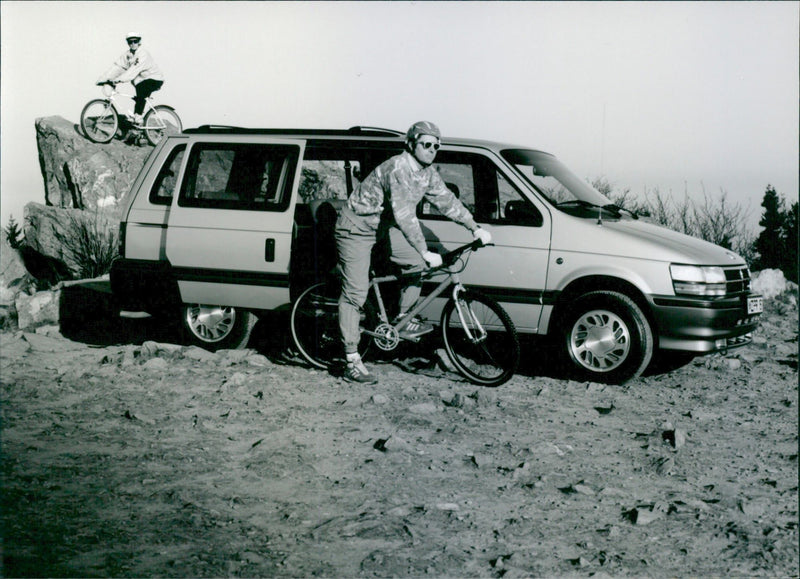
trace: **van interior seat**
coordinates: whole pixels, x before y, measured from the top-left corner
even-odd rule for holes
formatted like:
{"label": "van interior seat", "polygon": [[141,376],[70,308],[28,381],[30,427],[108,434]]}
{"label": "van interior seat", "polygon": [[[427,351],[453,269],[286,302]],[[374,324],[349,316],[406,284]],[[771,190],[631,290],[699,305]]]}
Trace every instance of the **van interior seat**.
{"label": "van interior seat", "polygon": [[313,227],[314,222],[313,215],[308,204],[304,203],[298,203],[295,208],[294,219],[295,225],[301,228]]}
{"label": "van interior seat", "polygon": [[319,224],[327,225],[331,220],[335,223],[339,211],[346,203],[346,199],[329,198],[325,199],[316,199],[309,202],[308,205],[315,222]]}

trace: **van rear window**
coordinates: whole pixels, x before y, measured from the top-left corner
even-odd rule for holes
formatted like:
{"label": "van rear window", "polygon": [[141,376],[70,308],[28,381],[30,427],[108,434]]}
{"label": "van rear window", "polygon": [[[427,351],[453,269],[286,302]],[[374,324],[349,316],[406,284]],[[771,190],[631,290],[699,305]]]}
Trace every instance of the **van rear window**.
{"label": "van rear window", "polygon": [[288,207],[292,188],[292,183],[299,154],[299,147],[288,145],[208,143],[191,147],[186,173],[178,201],[179,206],[204,208],[267,211],[283,211]]}

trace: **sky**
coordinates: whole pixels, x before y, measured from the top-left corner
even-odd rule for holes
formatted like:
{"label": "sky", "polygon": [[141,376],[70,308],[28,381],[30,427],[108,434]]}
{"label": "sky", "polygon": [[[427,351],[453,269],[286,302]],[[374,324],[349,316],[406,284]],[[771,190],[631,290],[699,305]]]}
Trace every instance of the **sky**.
{"label": "sky", "polygon": [[26,202],[44,203],[44,182],[39,168],[34,119],[57,114],[76,124],[84,103],[100,95],[94,81],[125,51],[125,33],[136,30],[167,78],[155,101],[175,106],[187,128],[209,123],[251,127],[336,128],[365,125],[404,130],[418,119],[434,121],[446,135],[501,141],[552,152],[586,180],[604,177],[616,187],[640,195],[655,188],[676,198],[721,195],[746,209],[755,232],[761,212],[760,202],[769,183],[791,203],[798,199],[799,56],[800,2],[64,2],[30,2],[0,1],[0,218],[4,227],[12,214],[21,223]]}

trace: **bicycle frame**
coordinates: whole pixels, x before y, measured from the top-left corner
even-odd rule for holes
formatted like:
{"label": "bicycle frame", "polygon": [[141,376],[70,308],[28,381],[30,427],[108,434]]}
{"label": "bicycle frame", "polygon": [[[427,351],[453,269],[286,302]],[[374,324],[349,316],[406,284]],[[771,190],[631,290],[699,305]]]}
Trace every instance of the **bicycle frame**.
{"label": "bicycle frame", "polygon": [[[471,313],[463,311],[458,298],[459,293],[466,291],[460,279],[459,271],[453,271],[454,266],[450,264],[427,272],[401,275],[390,275],[371,278],[369,287],[374,293],[378,304],[380,321],[399,332],[418,314],[423,311],[448,288],[452,285],[452,298],[456,307],[462,327],[472,342],[477,343],[486,339],[487,332],[477,319],[472,318]],[[395,281],[401,281],[405,278],[420,275],[427,278],[442,274],[446,270],[448,275],[422,300],[417,302],[411,310],[395,325],[390,324],[385,305],[380,290],[380,284]],[[475,337],[465,320],[465,316],[469,316],[474,325],[478,328],[479,335]],[[364,334],[374,337],[383,338],[384,334],[361,328]],[[452,255],[464,253],[466,247],[474,247],[474,242],[449,253]]]}
{"label": "bicycle frame", "polygon": [[[121,91],[112,85],[106,84],[102,86],[102,91],[105,98],[111,105],[117,113],[117,115],[127,116],[126,114],[120,113],[117,103],[120,97],[134,99],[137,95]],[[165,128],[166,125],[159,115],[158,110],[154,107],[152,95],[145,98],[145,107],[142,116],[145,116],[149,111],[153,111],[154,114],[159,123],[158,128]],[[137,129],[142,127],[137,125]]]}
{"label": "bicycle frame", "polygon": [[[496,386],[510,379],[519,361],[519,344],[515,328],[509,316],[495,300],[463,285],[459,275],[465,269],[468,258],[467,252],[483,245],[479,239],[442,255],[442,265],[417,273],[372,276],[368,285],[377,301],[371,299],[364,309],[357,348],[363,357],[371,344],[386,352],[393,352],[403,341],[420,342],[422,334],[402,336],[400,330],[406,330],[414,317],[427,308],[438,298],[447,298],[441,313],[439,328],[442,346],[451,364],[450,368],[475,384]],[[334,277],[309,286],[293,304],[291,318],[292,336],[301,356],[315,367],[331,369],[342,355],[338,303],[341,296],[341,280]],[[433,279],[434,289],[423,298],[417,300],[410,311],[394,324],[389,323],[389,315],[381,293],[381,284],[407,280],[412,276],[416,282],[420,277],[425,280]]]}

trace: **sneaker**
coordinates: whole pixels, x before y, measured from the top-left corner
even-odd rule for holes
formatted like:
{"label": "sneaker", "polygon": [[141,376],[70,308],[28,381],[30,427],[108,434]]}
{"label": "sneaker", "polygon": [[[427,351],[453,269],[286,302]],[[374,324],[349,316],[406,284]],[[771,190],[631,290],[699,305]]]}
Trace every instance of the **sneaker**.
{"label": "sneaker", "polygon": [[419,317],[415,315],[398,334],[403,338],[410,339],[416,339],[428,333],[432,332],[434,328],[432,325],[425,322]]}
{"label": "sneaker", "polygon": [[378,382],[377,377],[370,373],[360,359],[353,361],[348,361],[344,371],[343,378],[348,382],[367,384],[373,384]]}
{"label": "sneaker", "polygon": [[139,114],[134,114],[133,117],[133,123],[136,125],[141,125],[143,122],[143,115]]}

